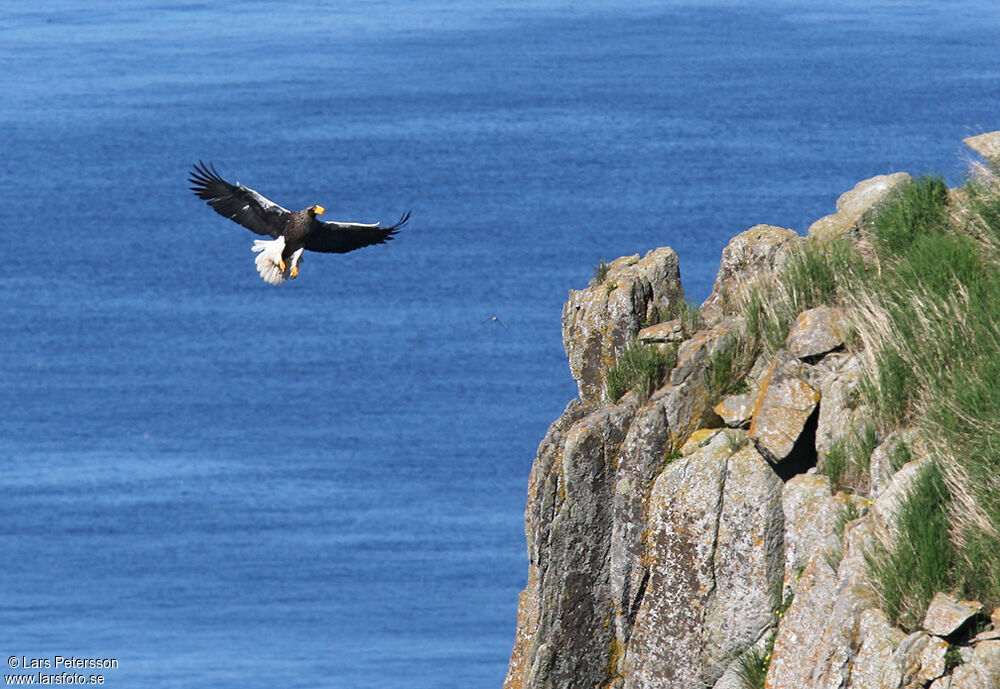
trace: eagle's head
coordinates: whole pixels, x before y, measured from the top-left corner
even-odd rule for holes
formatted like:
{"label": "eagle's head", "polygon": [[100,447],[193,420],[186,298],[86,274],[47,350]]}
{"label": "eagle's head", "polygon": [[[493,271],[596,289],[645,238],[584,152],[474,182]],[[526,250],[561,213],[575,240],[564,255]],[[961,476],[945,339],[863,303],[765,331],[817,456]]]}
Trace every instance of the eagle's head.
{"label": "eagle's head", "polygon": [[325,214],[325,207],[318,205],[312,205],[307,209],[311,215],[321,215]]}

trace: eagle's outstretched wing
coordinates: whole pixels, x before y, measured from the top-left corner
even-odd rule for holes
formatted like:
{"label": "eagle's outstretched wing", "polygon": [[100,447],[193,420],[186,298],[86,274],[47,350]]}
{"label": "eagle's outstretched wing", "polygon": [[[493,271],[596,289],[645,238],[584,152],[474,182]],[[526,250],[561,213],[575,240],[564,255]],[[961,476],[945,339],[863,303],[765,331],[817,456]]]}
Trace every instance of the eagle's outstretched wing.
{"label": "eagle's outstretched wing", "polygon": [[407,223],[411,213],[407,211],[398,222],[390,226],[383,226],[376,224],[329,222],[314,220],[309,232],[304,239],[304,248],[311,251],[330,253],[345,253],[365,246],[384,243],[391,240],[401,227]]}
{"label": "eagle's outstretched wing", "polygon": [[220,177],[213,166],[199,161],[190,175],[191,190],[200,198],[206,200],[210,206],[220,214],[256,233],[276,238],[281,235],[290,211],[272,202],[257,192],[238,183],[234,185],[227,182]]}

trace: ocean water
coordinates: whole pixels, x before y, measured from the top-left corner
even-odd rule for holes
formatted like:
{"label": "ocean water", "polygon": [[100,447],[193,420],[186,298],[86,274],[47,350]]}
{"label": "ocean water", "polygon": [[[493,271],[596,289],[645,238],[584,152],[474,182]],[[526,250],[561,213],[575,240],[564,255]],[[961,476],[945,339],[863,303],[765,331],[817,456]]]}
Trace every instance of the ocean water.
{"label": "ocean water", "polygon": [[[567,289],[584,287],[598,261],[670,244],[679,252],[685,289],[693,300],[707,297],[723,245],[736,233],[762,221],[803,231],[859,179],[891,171],[939,172],[958,182],[968,159],[961,138],[1000,127],[1000,6],[991,0],[945,3],[914,0],[695,2],[520,0],[489,5],[458,0],[335,2],[46,1],[0,7],[0,225],[4,262],[0,277],[0,650],[18,658],[114,657],[119,667],[101,671],[109,687],[331,687],[384,689],[500,687],[513,641],[517,595],[525,581],[523,510],[530,463],[545,429],[576,391],[561,346],[559,320]],[[394,243],[341,256],[308,255],[296,282],[272,289],[255,274],[250,233],[218,216],[187,191],[186,172],[199,158],[290,209],[320,202],[334,220],[390,221],[411,207],[414,218]]]}

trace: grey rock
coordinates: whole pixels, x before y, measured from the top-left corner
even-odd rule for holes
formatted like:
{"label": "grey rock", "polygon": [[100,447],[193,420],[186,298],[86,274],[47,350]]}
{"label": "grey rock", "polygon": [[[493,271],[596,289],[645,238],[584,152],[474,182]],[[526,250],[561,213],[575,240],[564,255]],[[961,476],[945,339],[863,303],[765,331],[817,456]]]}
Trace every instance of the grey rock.
{"label": "grey rock", "polygon": [[861,624],[865,611],[875,607],[875,596],[868,583],[865,568],[864,552],[871,546],[871,524],[865,519],[857,519],[846,526],[844,542],[844,554],[837,572],[833,572],[820,552],[815,553],[808,562],[796,586],[796,593],[791,605],[779,625],[767,684],[771,689],[832,688],[845,686],[850,678],[851,665],[857,653]]}
{"label": "grey rock", "polygon": [[916,451],[917,435],[914,428],[901,431],[895,431],[889,434],[881,444],[873,451],[870,462],[870,494],[873,499],[879,497],[890,484],[895,471],[892,465],[892,458],[895,451],[900,444],[908,445],[912,451]]}
{"label": "grey rock", "polygon": [[770,689],[802,689],[814,687],[813,673],[828,651],[821,645],[826,624],[832,612],[834,595],[837,582],[836,573],[827,565],[821,553],[815,553],[808,561],[795,585],[796,591],[794,599],[779,624],[769,671],[767,685]]}
{"label": "grey rock", "polygon": [[[740,676],[740,669],[741,653],[731,661],[712,689],[746,689],[746,683]],[[757,650],[763,653],[766,648],[767,641],[772,631],[768,630],[747,650]]]}
{"label": "grey rock", "polygon": [[982,641],[993,640],[1000,640],[1000,629],[992,629],[978,633],[973,639],[973,643],[978,643]]}
{"label": "grey rock", "polygon": [[546,435],[532,470],[526,519],[530,568],[529,586],[522,598],[525,629],[519,631],[505,687],[574,687],[585,678],[592,684],[604,681],[608,672],[608,658],[614,637],[613,612],[609,587],[609,553],[611,530],[612,476],[608,470],[638,409],[631,397],[621,404],[589,412],[580,404],[572,404]]}
{"label": "grey rock", "polygon": [[980,602],[967,600],[959,601],[949,594],[937,592],[929,604],[923,623],[924,629],[937,636],[946,637],[956,632],[983,611],[983,606]]}
{"label": "grey rock", "polygon": [[650,498],[648,526],[650,577],[636,620],[624,665],[625,687],[699,687],[715,683],[737,655],[759,640],[769,625],[782,572],[782,517],[780,507],[781,482],[752,446],[745,444],[745,433],[707,429],[693,434],[682,450],[682,457],[670,464],[657,480]]}
{"label": "grey rock", "polygon": [[949,689],[995,689],[1000,686],[1000,641],[985,641],[975,646],[971,656],[966,662],[955,668],[951,676],[952,680]]}
{"label": "grey rock", "polygon": [[850,677],[852,661],[857,652],[857,640],[861,616],[866,610],[876,606],[876,595],[868,580],[865,552],[870,551],[873,541],[870,521],[866,519],[856,519],[846,525],[844,533],[843,556],[838,569],[832,608],[820,643],[820,661],[814,669],[814,686],[832,689],[846,685]]}
{"label": "grey rock", "polygon": [[815,410],[820,399],[819,393],[804,380],[804,365],[785,350],[780,350],[775,356],[768,374],[763,382],[754,410],[749,433],[761,454],[774,465],[778,465],[788,459],[808,420]]}
{"label": "grey rock", "polygon": [[921,654],[919,671],[916,678],[920,686],[944,675],[946,667],[946,656],[948,649],[948,643],[937,637],[931,636]]}
{"label": "grey rock", "polygon": [[855,408],[855,392],[859,383],[861,368],[856,357],[839,353],[826,356],[819,365],[805,370],[812,374],[810,383],[819,390],[821,400],[817,423],[815,444],[819,465],[823,466],[826,456],[838,439],[849,436],[859,430],[866,415],[864,410]]}
{"label": "grey rock", "polygon": [[654,687],[694,687],[700,684],[697,678],[703,645],[702,626],[714,587],[714,569],[716,542],[727,464],[732,451],[728,438],[722,431],[716,431],[707,444],[672,462],[656,481],[650,499],[648,528],[648,544],[650,575],[646,592],[636,618],[624,664],[625,688],[644,689]]}
{"label": "grey rock", "polygon": [[890,673],[888,669],[893,653],[905,637],[903,632],[889,623],[884,612],[876,608],[869,608],[862,613],[859,624],[859,637],[861,641],[857,655],[852,666],[850,684],[851,689],[886,689]]}
{"label": "grey rock", "polygon": [[820,306],[801,312],[790,330],[786,340],[786,348],[794,356],[800,359],[806,359],[825,354],[844,345],[843,333],[846,326],[843,312],[838,308],[827,306]]}
{"label": "grey rock", "polygon": [[563,308],[562,325],[563,341],[572,374],[577,383],[581,399],[591,403],[604,401],[607,372],[621,354],[635,339],[641,327],[650,321],[656,311],[662,312],[683,299],[677,255],[671,248],[665,247],[648,252],[641,260],[638,255],[618,259],[611,263],[605,280],[599,284],[595,278],[585,290],[570,290],[568,301]]}
{"label": "grey rock", "polygon": [[889,483],[874,502],[870,512],[874,524],[876,537],[884,546],[890,546],[895,543],[898,536],[897,519],[903,504],[918,479],[926,463],[927,459],[920,459],[909,462],[893,475]]}
{"label": "grey rock", "polygon": [[793,230],[767,225],[756,225],[733,238],[723,251],[719,268],[712,292],[700,308],[701,316],[711,324],[723,318],[742,298],[747,286],[780,268],[789,255],[789,251],[800,243],[803,239]]}
{"label": "grey rock", "polygon": [[812,471],[788,479],[783,489],[781,501],[785,521],[784,544],[785,551],[784,588],[794,591],[799,573],[812,558],[839,546],[834,527],[841,503],[831,495],[830,480],[825,476]]}
{"label": "grey rock", "polygon": [[703,624],[705,637],[701,663],[702,674],[706,681],[714,680],[735,654],[752,645],[771,625],[783,576],[783,541],[784,521],[781,505],[783,483],[749,442],[728,459],[716,541],[714,564],[714,590],[710,598]]}
{"label": "grey rock", "polygon": [[994,131],[963,139],[963,143],[968,147],[985,158],[992,160],[1000,159],[1000,131]]}
{"label": "grey rock", "polygon": [[618,452],[614,489],[612,499],[612,523],[610,553],[610,589],[615,608],[615,628],[616,638],[623,649],[629,641],[634,620],[648,580],[648,568],[644,560],[643,530],[646,522],[649,495],[655,478],[666,464],[665,456],[671,446],[668,421],[663,405],[653,401],[637,414]]}
{"label": "grey rock", "polygon": [[687,335],[680,319],[674,319],[666,322],[651,325],[639,331],[637,338],[640,342],[649,344],[658,343],[673,343],[685,341]]}
{"label": "grey rock", "polygon": [[711,408],[708,393],[703,381],[703,372],[700,368],[691,376],[678,385],[668,385],[661,388],[650,397],[650,402],[662,405],[668,423],[670,448],[680,448],[695,431],[706,426],[718,426],[718,420]]}
{"label": "grey rock", "polygon": [[745,393],[739,395],[731,396],[724,399],[714,407],[714,411],[728,426],[736,428],[748,426],[751,418],[753,402],[749,393]]}
{"label": "grey rock", "polygon": [[694,373],[704,374],[704,365],[709,356],[720,346],[729,330],[728,326],[721,326],[701,330],[695,333],[678,348],[676,364],[670,375],[670,383],[674,385],[681,384]]}
{"label": "grey rock", "polygon": [[828,241],[842,236],[854,234],[878,207],[901,185],[911,181],[911,177],[905,173],[894,173],[887,175],[880,175],[860,182],[839,197],[836,203],[837,212],[819,219],[810,226],[807,233],[808,238],[819,241]]}

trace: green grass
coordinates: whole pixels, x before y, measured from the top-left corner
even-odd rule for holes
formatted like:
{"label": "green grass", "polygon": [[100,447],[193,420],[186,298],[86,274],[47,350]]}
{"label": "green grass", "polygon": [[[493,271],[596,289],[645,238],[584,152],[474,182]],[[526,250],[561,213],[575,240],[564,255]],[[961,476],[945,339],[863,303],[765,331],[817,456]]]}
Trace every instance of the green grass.
{"label": "green grass", "polygon": [[946,209],[948,197],[947,187],[942,178],[937,176],[926,176],[920,178],[913,183],[904,185],[894,194],[894,198],[882,207],[871,223],[871,231],[882,254],[890,254],[904,252],[917,239],[938,231],[947,219]]}
{"label": "green grass", "polygon": [[[916,425],[935,462],[941,497],[935,517],[923,525],[905,523],[897,552],[881,556],[882,567],[873,568],[874,579],[895,616],[911,625],[932,588],[979,599],[991,607],[1000,603],[1000,431],[995,421],[1000,417],[1000,181],[989,168],[978,177],[970,178],[952,205],[940,179],[925,177],[908,186],[876,216],[869,227],[879,266],[852,295],[860,340],[865,344],[866,372],[861,385],[861,401],[874,411],[877,424],[884,429]],[[933,529],[942,547],[920,556],[910,543],[923,544],[927,529]],[[908,459],[907,451],[890,457],[895,469]],[[895,575],[887,562],[910,569]]]}
{"label": "green grass", "polygon": [[731,394],[739,394],[747,390],[746,376],[753,361],[753,351],[746,349],[746,340],[739,334],[728,336],[725,342],[708,357],[705,367],[706,384],[711,398],[718,399]]}
{"label": "green grass", "polygon": [[606,382],[606,392],[609,400],[616,402],[628,392],[635,389],[641,401],[647,400],[652,393],[663,381],[666,375],[673,367],[676,362],[676,347],[670,347],[662,352],[655,346],[633,343],[621,355],[608,372]]}
{"label": "green grass", "polygon": [[661,319],[664,321],[675,319],[679,319],[685,334],[689,336],[702,327],[703,323],[697,303],[686,299],[672,302]]}
{"label": "green grass", "polygon": [[861,516],[864,512],[853,500],[847,500],[839,509],[834,524],[834,533],[838,543],[830,550],[824,552],[824,560],[835,573],[838,570],[843,556],[843,538],[844,532],[848,523]]}
{"label": "green grass", "polygon": [[[1000,605],[1000,416],[1000,167],[981,167],[956,193],[950,193],[940,177],[922,177],[900,187],[863,226],[860,240],[803,241],[774,276],[764,276],[729,301],[741,323],[706,363],[706,382],[712,396],[722,396],[743,389],[747,373],[760,355],[770,356],[783,346],[792,323],[801,311],[824,303],[844,308],[850,325],[848,348],[862,357],[863,371],[855,402],[869,413],[874,427],[834,446],[820,464],[836,488],[865,492],[876,428],[882,436],[895,429],[916,427],[922,454],[929,454],[935,466],[907,502],[897,546],[871,555],[871,576],[892,618],[912,628],[935,589],[979,599],[989,607]],[[914,457],[910,446],[900,445],[889,455],[896,470]]]}
{"label": "green grass", "polygon": [[754,647],[743,653],[738,660],[735,671],[744,689],[763,689],[770,662],[768,649]]}
{"label": "green grass", "polygon": [[913,456],[909,446],[906,442],[900,441],[896,441],[893,445],[889,453],[890,466],[893,473],[897,472],[906,464],[913,460]]}
{"label": "green grass", "polygon": [[737,312],[742,324],[730,334],[722,347],[712,355],[707,365],[707,382],[711,394],[718,397],[733,393],[745,387],[743,380],[759,356],[772,355],[784,346],[791,327],[801,312],[820,305],[839,305],[858,282],[862,282],[872,270],[847,237],[824,243],[804,242],[792,251],[782,268],[774,275],[747,286],[741,294]]}
{"label": "green grass", "polygon": [[929,602],[937,591],[945,591],[951,588],[954,547],[949,537],[948,489],[939,467],[933,462],[924,467],[902,503],[897,523],[898,534],[893,547],[877,546],[867,557],[868,569],[881,601],[883,609],[891,621],[909,631],[919,628]]}
{"label": "green grass", "polygon": [[833,491],[847,490],[857,494],[866,494],[869,488],[871,455],[877,445],[876,429],[871,425],[866,425],[852,433],[840,437],[833,441],[829,450],[819,463],[820,470],[830,478]]}
{"label": "green grass", "polygon": [[603,283],[606,279],[611,266],[603,258],[595,267],[594,272],[594,276],[598,284]]}

